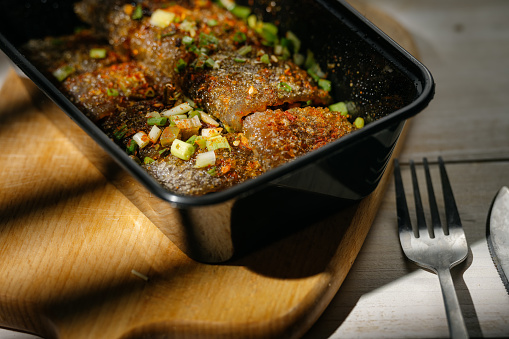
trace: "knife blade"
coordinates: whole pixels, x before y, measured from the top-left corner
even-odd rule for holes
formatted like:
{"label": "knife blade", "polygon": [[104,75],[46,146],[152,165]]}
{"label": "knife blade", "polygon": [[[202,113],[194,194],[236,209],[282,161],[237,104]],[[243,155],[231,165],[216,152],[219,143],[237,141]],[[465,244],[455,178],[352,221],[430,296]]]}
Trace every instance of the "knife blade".
{"label": "knife blade", "polygon": [[489,250],[493,261],[505,287],[507,292],[509,293],[509,282],[508,278],[509,270],[509,188],[504,186],[499,190],[492,203],[488,217],[487,226],[487,241]]}

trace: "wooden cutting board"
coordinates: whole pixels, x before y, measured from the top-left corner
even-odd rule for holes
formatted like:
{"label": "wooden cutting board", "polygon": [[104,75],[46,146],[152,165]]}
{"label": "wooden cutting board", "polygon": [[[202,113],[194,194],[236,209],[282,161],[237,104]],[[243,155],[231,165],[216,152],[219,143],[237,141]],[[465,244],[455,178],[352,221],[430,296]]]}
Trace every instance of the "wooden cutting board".
{"label": "wooden cutting board", "polygon": [[[376,214],[392,169],[388,169],[376,191],[362,201],[232,262],[220,265],[202,264],[189,259],[172,243],[80,153],[79,147],[74,146],[32,103],[30,94],[12,70],[0,94],[0,326],[37,334],[44,337],[75,338],[177,337],[182,338],[294,338],[301,336],[317,319],[340,287],[359,251]],[[414,55],[416,51],[410,35],[387,15],[374,9],[355,5],[368,17]],[[396,154],[401,146],[402,136]]]}

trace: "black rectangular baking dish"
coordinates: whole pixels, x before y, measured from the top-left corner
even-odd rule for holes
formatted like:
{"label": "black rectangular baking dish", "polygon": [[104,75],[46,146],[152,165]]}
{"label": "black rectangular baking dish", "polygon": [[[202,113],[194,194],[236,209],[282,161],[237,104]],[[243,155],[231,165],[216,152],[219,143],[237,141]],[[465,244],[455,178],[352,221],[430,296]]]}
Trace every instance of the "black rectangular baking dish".
{"label": "black rectangular baking dish", "polygon": [[[336,101],[350,101],[355,103],[359,114],[368,122],[365,127],[320,149],[253,179],[224,191],[197,197],[178,195],[165,189],[133,161],[81,112],[20,52],[19,47],[29,39],[70,34],[80,23],[73,13],[73,1],[43,0],[22,1],[16,0],[3,0],[0,7],[6,14],[0,24],[0,47],[10,58],[58,107],[44,109],[71,140],[75,141],[94,164],[105,174],[166,234],[186,253],[197,260],[215,262],[227,260],[243,246],[236,243],[235,234],[249,243],[257,242],[253,234],[263,233],[261,224],[271,220],[268,227],[273,228],[283,201],[295,203],[302,200],[319,201],[320,206],[328,206],[324,201],[357,201],[371,193],[378,185],[406,120],[424,109],[434,95],[434,83],[431,74],[424,66],[345,2],[340,0],[318,0],[236,1],[241,4],[250,6],[265,21],[276,22],[282,31],[291,30],[302,40],[302,45],[313,51],[322,68],[328,69],[333,86],[332,93]],[[110,165],[104,165],[104,151],[129,174],[109,176]],[[253,224],[250,231],[245,221],[252,219],[249,215],[254,208],[266,216]],[[93,140],[83,147],[83,131]]]}

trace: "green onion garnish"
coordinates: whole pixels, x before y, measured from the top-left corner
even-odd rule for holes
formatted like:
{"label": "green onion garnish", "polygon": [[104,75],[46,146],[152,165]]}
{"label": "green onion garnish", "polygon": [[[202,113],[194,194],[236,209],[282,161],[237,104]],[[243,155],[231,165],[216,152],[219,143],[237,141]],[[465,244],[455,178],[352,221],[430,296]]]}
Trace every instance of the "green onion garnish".
{"label": "green onion garnish", "polygon": [[329,92],[330,90],[331,92],[331,81],[324,79],[319,79],[318,82],[318,86],[324,90]]}
{"label": "green onion garnish", "polygon": [[210,34],[206,34],[202,32],[201,31],[199,38],[199,47],[211,47],[214,49],[216,48],[219,43],[219,41],[214,35]]}
{"label": "green onion garnish", "polygon": [[131,17],[134,20],[138,20],[142,19],[143,15],[143,11],[141,5],[137,5]]}
{"label": "green onion garnish", "polygon": [[215,176],[217,174],[216,167],[214,166],[208,170],[207,173],[212,176]]}
{"label": "green onion garnish", "polygon": [[189,46],[194,43],[194,39],[192,37],[188,36],[184,36],[182,39],[182,43],[187,46]]}
{"label": "green onion garnish", "polygon": [[145,157],[144,160],[144,164],[146,164],[146,165],[151,163],[155,161],[155,160],[149,157]]}
{"label": "green onion garnish", "polygon": [[195,142],[198,136],[196,135],[194,135],[190,137],[186,142],[187,143],[193,145],[194,145]]}
{"label": "green onion garnish", "polygon": [[270,60],[268,54],[264,54],[260,59],[260,61],[266,64],[270,64]]}
{"label": "green onion garnish", "polygon": [[248,45],[241,47],[237,52],[238,55],[243,56],[244,56],[252,51],[252,49],[253,49],[251,45]]}
{"label": "green onion garnish", "polygon": [[127,131],[127,125],[123,124],[118,130],[114,132],[114,135],[115,139],[119,140],[123,138],[126,135]]}
{"label": "green onion garnish", "polygon": [[117,96],[119,95],[119,91],[116,89],[112,88],[108,88],[107,91],[107,95],[110,96]]}
{"label": "green onion garnish", "polygon": [[207,25],[211,27],[217,26],[218,24],[217,20],[213,19],[209,19],[208,21],[207,19]]}
{"label": "green onion garnish", "polygon": [[301,41],[300,40],[293,32],[289,31],[287,31],[286,34],[286,39],[288,39],[291,43],[293,51],[293,53],[298,53],[300,49],[301,45]]}
{"label": "green onion garnish", "polygon": [[247,59],[239,58],[234,58],[234,61],[239,63],[243,63],[247,61]]}
{"label": "green onion garnish", "polygon": [[365,123],[363,118],[359,117],[357,117],[354,122],[355,127],[360,129],[360,128],[364,127]]}
{"label": "green onion garnish", "polygon": [[339,112],[340,114],[345,116],[348,115],[348,111],[347,106],[345,102],[338,102],[334,104],[333,104],[328,107],[331,112]]}
{"label": "green onion garnish", "polygon": [[75,72],[75,68],[69,65],[65,65],[57,69],[53,72],[53,74],[57,79],[57,80],[61,82],[67,78],[69,76]]}
{"label": "green onion garnish", "polygon": [[233,39],[235,42],[242,43],[246,41],[247,39],[247,37],[245,33],[241,32],[236,32]]}
{"label": "green onion garnish", "polygon": [[241,19],[247,19],[250,15],[251,13],[251,9],[250,8],[245,6],[235,5],[235,7],[229,11],[236,16]]}
{"label": "green onion garnish", "polygon": [[226,138],[222,136],[216,136],[207,139],[206,144],[208,151],[213,151],[217,149],[227,148],[227,149],[231,150],[231,148]]}
{"label": "green onion garnish", "polygon": [[147,120],[147,124],[150,125],[164,126],[167,122],[168,118],[166,117],[152,117]]}
{"label": "green onion garnish", "polygon": [[276,41],[277,41],[278,37],[278,27],[271,23],[263,23],[261,30],[259,33],[261,36],[265,41],[267,45],[273,46]]}
{"label": "green onion garnish", "polygon": [[194,116],[198,116],[200,119],[200,116],[201,112],[197,110],[195,110],[193,111],[188,113],[188,118],[193,118]]}
{"label": "green onion garnish", "polygon": [[175,68],[175,71],[178,73],[182,71],[186,68],[187,64],[187,62],[182,59],[179,59]]}
{"label": "green onion garnish", "polygon": [[171,147],[171,154],[183,160],[189,160],[194,153],[195,152],[195,148],[194,146],[187,143],[178,139],[175,139],[172,144]]}
{"label": "green onion garnish", "polygon": [[136,149],[137,143],[133,140],[131,140],[126,149],[126,152],[129,154],[134,154]]}
{"label": "green onion garnish", "polygon": [[106,57],[107,53],[106,49],[102,48],[92,48],[91,50],[90,48],[89,56],[94,59],[102,59]]}
{"label": "green onion garnish", "polygon": [[280,82],[278,85],[278,89],[283,90],[287,92],[291,92],[292,90],[292,88],[288,83],[284,82]]}
{"label": "green onion garnish", "polygon": [[214,67],[216,63],[215,62],[212,58],[208,58],[205,62],[205,66],[207,66],[211,68],[213,68]]}

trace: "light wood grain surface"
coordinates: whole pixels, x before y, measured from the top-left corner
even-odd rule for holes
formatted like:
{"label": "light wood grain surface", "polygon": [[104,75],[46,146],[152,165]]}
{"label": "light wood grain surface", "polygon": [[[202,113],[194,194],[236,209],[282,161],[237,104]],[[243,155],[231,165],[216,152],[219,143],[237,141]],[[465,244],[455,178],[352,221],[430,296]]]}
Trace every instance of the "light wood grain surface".
{"label": "light wood grain surface", "polygon": [[[488,254],[485,238],[485,223],[490,202],[500,186],[509,184],[509,119],[507,107],[509,100],[506,94],[509,81],[509,22],[507,18],[509,3],[503,0],[473,1],[438,1],[378,0],[371,3],[399,21],[414,36],[419,52],[419,57],[431,70],[437,83],[437,94],[429,107],[412,121],[401,158],[403,162],[427,156],[433,161],[439,154],[445,158],[471,250],[467,262],[452,270],[469,333],[473,337],[509,337],[509,297],[505,291]],[[397,236],[393,186],[390,182],[375,221],[353,266],[338,292],[321,317],[304,337],[309,338],[413,338],[448,337],[447,326],[437,276],[420,269],[407,261],[400,250]],[[57,183],[62,189],[58,201],[65,201],[66,207],[81,209],[80,201],[99,187],[105,194],[100,203],[102,208],[117,192],[99,177],[89,177],[84,181],[70,183],[65,176],[65,169],[74,165],[54,156],[55,170],[62,172],[62,178]],[[109,218],[119,228],[114,231],[108,230],[128,243],[138,241],[134,231],[125,226],[126,222],[143,228],[148,220],[132,215],[87,215],[82,209],[80,215],[91,220]],[[52,300],[50,296],[38,294],[34,283],[26,309],[30,309],[30,300]],[[45,199],[43,186],[34,192],[25,187],[27,196]],[[23,257],[20,250],[11,252],[15,264],[32,259]],[[50,270],[37,277],[39,284],[50,280],[54,272]],[[29,223],[34,214],[19,217],[33,227],[44,227],[48,225]],[[123,259],[136,255],[145,258],[151,254],[130,253],[125,249]],[[70,305],[60,305],[60,319],[64,319]],[[128,268],[122,267],[122,258],[118,259],[117,272],[107,272],[113,275]],[[32,168],[24,174],[28,179],[35,177],[37,169]],[[60,204],[52,207],[52,213],[65,213]],[[178,273],[190,275],[194,274],[181,265]],[[81,187],[80,196],[69,193],[73,187]],[[173,252],[167,254],[185,263],[186,259]],[[96,313],[80,319],[99,321]],[[84,229],[99,237],[104,230]],[[86,281],[78,281],[84,291],[91,288]],[[86,253],[86,243],[80,243],[76,250]],[[68,239],[71,235],[65,232],[57,235],[47,235]],[[101,258],[87,258],[85,254],[79,260],[83,263]],[[21,204],[34,205],[35,199],[25,199]],[[21,242],[25,247],[37,251],[37,246]],[[63,264],[67,258],[57,256],[57,263]],[[130,282],[138,289],[141,282],[134,279]],[[63,293],[69,292],[70,285],[62,286]],[[36,159],[43,156],[44,150],[39,154],[30,154]],[[408,183],[408,169],[403,167],[404,175]],[[2,332],[3,338],[14,334],[10,332]],[[42,119],[36,115],[29,114],[30,119]],[[71,270],[67,273],[71,278],[77,273]],[[61,248],[59,253],[67,253],[69,249]],[[86,167],[78,170],[90,173]],[[95,279],[99,287],[102,279]],[[12,185],[11,190],[21,189]],[[99,270],[96,275],[106,274]],[[11,305],[2,305],[4,310]],[[154,239],[162,242],[166,239]]]}

